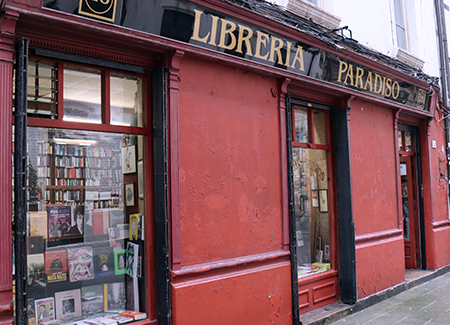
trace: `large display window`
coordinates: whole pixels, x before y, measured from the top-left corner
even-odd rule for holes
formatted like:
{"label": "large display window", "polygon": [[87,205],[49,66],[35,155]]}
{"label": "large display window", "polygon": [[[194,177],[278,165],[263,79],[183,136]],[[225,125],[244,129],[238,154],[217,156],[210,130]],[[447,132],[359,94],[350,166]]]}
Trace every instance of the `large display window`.
{"label": "large display window", "polygon": [[[36,117],[27,128],[27,270],[26,274],[27,296],[27,315],[29,324],[113,324],[126,323],[147,318],[146,271],[146,254],[145,227],[147,220],[145,193],[145,152],[146,132],[143,119],[144,103],[144,76],[99,68],[32,58],[29,63],[27,112],[30,117]],[[51,123],[46,122],[44,127],[39,126],[41,118],[55,120],[56,127],[50,127]],[[93,131],[92,124],[103,124],[99,131]],[[114,126],[114,132],[108,132],[108,125]],[[79,129],[73,129],[73,122],[78,123]]]}
{"label": "large display window", "polygon": [[326,271],[331,269],[332,255],[332,244],[330,210],[330,199],[328,165],[329,153],[330,149],[327,130],[328,116],[327,112],[294,105],[293,110],[293,147],[292,151],[294,198],[294,205],[296,236],[298,277],[302,277]]}

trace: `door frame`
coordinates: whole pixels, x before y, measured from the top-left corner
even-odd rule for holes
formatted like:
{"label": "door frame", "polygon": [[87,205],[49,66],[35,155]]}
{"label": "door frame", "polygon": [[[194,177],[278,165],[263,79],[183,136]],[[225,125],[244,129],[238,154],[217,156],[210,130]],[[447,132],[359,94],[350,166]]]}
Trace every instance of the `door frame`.
{"label": "door frame", "polygon": [[[420,250],[420,262],[417,268],[426,270],[426,257],[425,234],[424,208],[423,203],[423,185],[422,170],[420,140],[420,132],[419,127],[403,124],[398,124],[398,131],[410,132],[414,137],[414,155],[412,161],[413,181],[417,185],[413,187],[417,198],[417,222],[416,224],[418,228],[415,233],[418,235],[418,247]],[[400,153],[399,155],[399,164],[400,162]],[[399,185],[401,186],[401,182]]]}

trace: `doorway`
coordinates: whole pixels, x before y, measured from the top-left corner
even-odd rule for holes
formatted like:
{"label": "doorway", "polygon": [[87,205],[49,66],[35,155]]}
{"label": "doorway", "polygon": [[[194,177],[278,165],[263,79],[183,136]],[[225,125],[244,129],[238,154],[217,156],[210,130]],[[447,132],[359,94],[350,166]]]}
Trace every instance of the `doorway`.
{"label": "doorway", "polygon": [[421,192],[422,184],[420,157],[419,136],[418,128],[405,125],[399,125],[398,138],[401,186],[402,209],[405,267],[408,269],[426,268],[425,264],[424,229],[423,209]]}

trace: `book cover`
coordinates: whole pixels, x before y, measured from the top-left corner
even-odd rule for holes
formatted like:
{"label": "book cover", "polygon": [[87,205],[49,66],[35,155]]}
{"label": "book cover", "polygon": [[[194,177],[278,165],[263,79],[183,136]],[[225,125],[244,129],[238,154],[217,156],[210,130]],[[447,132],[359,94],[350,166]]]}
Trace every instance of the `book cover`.
{"label": "book cover", "polygon": [[48,251],[44,253],[45,259],[45,269],[46,279],[47,283],[51,283],[55,282],[66,281],[67,279],[67,259],[66,250],[56,250],[54,251]]}
{"label": "book cover", "polygon": [[93,252],[92,247],[88,246],[81,247],[69,248],[67,250],[69,281],[72,282],[81,281],[93,279],[95,277],[94,273],[93,258]]}
{"label": "book cover", "polygon": [[45,271],[44,254],[31,254],[33,255],[28,255],[27,260],[27,282],[29,286],[46,286],[45,275]]}
{"label": "book cover", "polygon": [[130,317],[134,319],[135,320],[139,320],[147,318],[147,317],[146,313],[142,312],[138,312],[133,310],[128,310],[123,312],[119,315],[123,316]]}
{"label": "book cover", "polygon": [[107,233],[109,226],[109,210],[107,209],[94,209],[92,212],[92,221],[93,233],[94,235],[98,235],[107,234]]}
{"label": "book cover", "polygon": [[129,219],[129,240],[135,240],[139,239],[139,216],[140,218],[139,214],[130,214]]}
{"label": "book cover", "polygon": [[110,316],[105,316],[105,318],[113,320],[117,322],[117,324],[124,324],[130,322],[132,322],[134,319],[130,317],[123,316],[117,315],[112,315]]}
{"label": "book cover", "polygon": [[43,236],[34,236],[30,237],[27,237],[27,242],[28,254],[37,254],[44,253],[44,245]]}
{"label": "book cover", "polygon": [[119,230],[119,238],[122,239],[128,239],[129,237],[129,224],[118,224],[117,227]]}
{"label": "book cover", "polygon": [[103,312],[104,303],[103,296],[103,287],[100,283],[100,285],[89,286],[81,288],[81,297],[82,313],[83,317],[88,317]]}
{"label": "book cover", "polygon": [[110,209],[110,227],[116,227],[120,224],[122,224],[126,221],[125,220],[124,210],[119,208],[113,208],[115,209]]}
{"label": "book cover", "polygon": [[46,298],[35,300],[35,308],[36,320],[36,324],[39,325],[49,321],[55,320],[55,316],[54,299],[53,297],[50,297]]}
{"label": "book cover", "polygon": [[120,234],[119,232],[119,228],[115,227],[108,229],[108,234],[110,247],[115,247],[119,248],[122,247],[122,243],[123,241],[119,238]]}
{"label": "book cover", "polygon": [[126,298],[127,296],[126,305],[126,309],[135,311],[139,311],[139,295],[138,282],[138,278],[136,277],[126,277]]}
{"label": "book cover", "polygon": [[80,289],[73,289],[75,290],[70,290],[58,292],[55,292],[55,299],[56,315],[57,319],[66,319],[76,317],[82,317],[81,298],[81,294]]}
{"label": "book cover", "polygon": [[108,283],[107,286],[107,309],[110,310],[125,310],[126,306],[126,301],[125,286],[124,282],[118,282],[114,283]]}
{"label": "book cover", "polygon": [[35,302],[33,298],[28,298],[27,303],[27,311],[28,325],[36,325],[35,305]]}
{"label": "book cover", "polygon": [[128,252],[124,249],[125,250],[115,250],[114,253],[114,259],[115,275],[125,274],[126,272],[126,252]]}
{"label": "book cover", "polygon": [[127,242],[126,257],[126,274],[132,277],[137,277],[138,275],[138,265],[139,249],[139,245],[131,242]]}
{"label": "book cover", "polygon": [[29,228],[29,236],[42,236],[44,240],[45,238],[46,240],[48,232],[47,229],[47,212],[45,211],[41,211],[37,212],[29,212],[28,214]]}
{"label": "book cover", "polygon": [[47,206],[48,222],[48,238],[56,238],[56,239],[68,236],[70,236],[71,206]]}
{"label": "book cover", "polygon": [[93,247],[94,268],[95,278],[106,276],[112,276],[115,274],[114,259],[114,253],[112,248],[108,246],[109,247],[100,247]]}

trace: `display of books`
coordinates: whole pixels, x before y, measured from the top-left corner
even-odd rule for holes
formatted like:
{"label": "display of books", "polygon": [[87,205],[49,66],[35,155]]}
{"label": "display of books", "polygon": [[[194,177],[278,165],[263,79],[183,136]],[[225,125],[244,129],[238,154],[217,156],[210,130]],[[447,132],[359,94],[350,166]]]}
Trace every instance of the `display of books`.
{"label": "display of books", "polygon": [[72,216],[71,206],[47,206],[48,220],[48,238],[60,238],[68,236],[71,236],[70,232],[71,222],[71,214]]}
{"label": "display of books", "polygon": [[137,277],[138,273],[138,267],[139,249],[139,245],[131,242],[127,242],[126,257],[126,274],[132,277]]}
{"label": "display of books", "polygon": [[114,253],[113,248],[109,247],[102,246],[100,247],[94,247],[93,250],[94,269],[95,277],[96,278],[107,276],[111,276],[115,274],[114,257]]}
{"label": "display of books", "polygon": [[126,306],[126,301],[125,286],[124,282],[117,282],[115,283],[110,283],[106,284],[107,288],[107,294],[105,302],[105,304],[108,310],[121,310],[119,309],[125,310]]}

